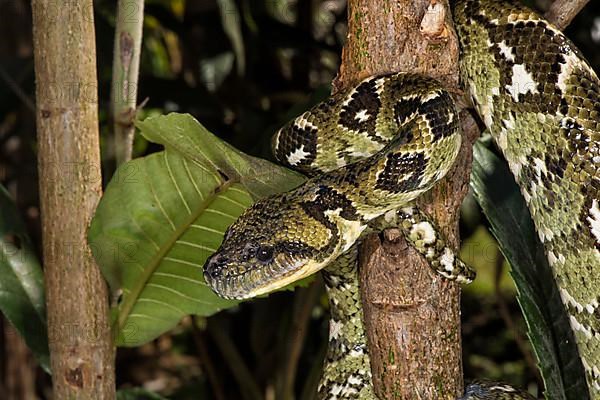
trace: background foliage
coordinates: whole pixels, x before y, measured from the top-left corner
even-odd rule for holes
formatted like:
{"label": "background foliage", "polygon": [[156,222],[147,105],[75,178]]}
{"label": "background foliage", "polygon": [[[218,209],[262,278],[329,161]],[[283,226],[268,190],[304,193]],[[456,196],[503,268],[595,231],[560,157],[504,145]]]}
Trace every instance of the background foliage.
{"label": "background foliage", "polygon": [[[269,159],[269,137],[279,125],[329,94],[329,84],[336,73],[345,32],[346,5],[344,0],[147,0],[138,99],[148,99],[140,118],[174,111],[193,114],[206,128],[244,152]],[[120,348],[117,357],[117,375],[119,388],[143,387],[171,399],[283,399],[293,392],[298,399],[310,399],[318,376],[327,338],[327,304],[320,280],[310,286],[243,304],[208,318],[185,317],[175,329],[138,348]],[[473,377],[504,380],[535,391],[540,384],[506,263],[488,230],[488,224],[471,196],[463,205],[461,257],[478,270],[479,279],[463,292],[463,340],[466,379]],[[0,181],[15,202],[31,254],[41,255],[37,176],[30,3],[23,0],[0,1],[0,37],[11,39],[0,41]],[[1,321],[0,393],[20,393],[27,398],[48,398],[50,380],[21,342],[6,318]],[[110,94],[115,2],[100,0],[95,2],[100,113],[102,134],[103,178],[106,184],[114,170],[114,161],[107,144],[111,127],[107,113]],[[600,71],[600,4],[591,1],[567,31],[596,69]],[[142,156],[162,150],[160,146],[136,134],[134,156]],[[15,245],[19,248],[18,236],[2,234],[0,267]],[[60,173],[74,173],[77,162],[67,161],[56,167]],[[65,95],[77,95],[74,82],[59,82]],[[141,392],[132,389],[122,398],[143,398]],[[291,356],[298,349],[299,359]]]}

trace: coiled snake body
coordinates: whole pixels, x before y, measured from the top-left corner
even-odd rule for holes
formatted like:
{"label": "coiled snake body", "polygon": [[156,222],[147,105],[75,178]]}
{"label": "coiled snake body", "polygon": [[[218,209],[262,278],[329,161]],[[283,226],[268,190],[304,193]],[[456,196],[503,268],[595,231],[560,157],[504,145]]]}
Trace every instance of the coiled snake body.
{"label": "coiled snake body", "polygon": [[[445,243],[433,222],[411,202],[441,179],[452,166],[461,143],[458,115],[451,97],[435,80],[417,75],[400,73],[367,79],[348,92],[339,93],[288,123],[274,135],[273,148],[277,160],[312,177],[295,190],[256,202],[228,229],[222,246],[205,264],[205,279],[221,297],[248,298],[267,293],[323,269],[331,306],[330,341],[318,398],[325,399],[374,399],[356,275],[356,242],[371,225],[394,222],[400,226],[408,240],[428,260],[432,268],[447,278],[468,283],[474,276]],[[508,162],[529,207],[571,321],[592,399],[600,399],[600,157],[600,81],[572,43],[556,28],[525,7],[488,0],[458,0],[453,12],[461,46],[461,80],[477,111]],[[463,399],[525,399],[527,395],[502,385],[472,385]]]}

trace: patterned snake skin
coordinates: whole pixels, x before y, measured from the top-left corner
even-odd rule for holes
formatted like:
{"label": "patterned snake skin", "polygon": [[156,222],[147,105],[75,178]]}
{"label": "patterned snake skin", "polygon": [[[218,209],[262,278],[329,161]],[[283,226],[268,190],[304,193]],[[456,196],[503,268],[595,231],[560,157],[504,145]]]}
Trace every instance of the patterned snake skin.
{"label": "patterned snake skin", "polygon": [[[331,306],[330,341],[318,398],[323,399],[374,399],[356,270],[356,243],[365,231],[391,223],[400,226],[410,243],[427,259],[434,270],[449,279],[470,283],[474,275],[454,254],[430,219],[411,203],[441,179],[454,163],[461,142],[458,115],[450,95],[433,79],[412,74],[400,73],[366,79],[353,89],[335,95],[285,125],[273,138],[274,154],[279,161],[312,177],[297,189],[256,202],[228,230],[220,249],[205,263],[205,279],[217,294],[230,298],[249,298],[275,290],[323,269]],[[600,172],[600,81],[572,43],[550,24],[525,7],[488,0],[462,0],[455,3],[453,13],[461,45],[461,78],[466,92],[507,161],[525,197],[570,318],[592,399],[600,399]],[[490,399],[532,399],[529,395],[504,385],[479,383],[469,386],[461,400]]]}

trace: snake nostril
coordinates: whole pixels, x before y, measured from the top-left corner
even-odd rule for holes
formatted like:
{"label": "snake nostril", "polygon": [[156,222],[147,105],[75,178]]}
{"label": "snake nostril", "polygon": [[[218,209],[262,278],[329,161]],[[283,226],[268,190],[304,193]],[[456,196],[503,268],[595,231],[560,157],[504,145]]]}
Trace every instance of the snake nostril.
{"label": "snake nostril", "polygon": [[222,274],[225,265],[227,261],[226,257],[220,254],[217,254],[210,257],[206,262],[204,268],[204,275],[211,279],[215,279],[219,278]]}

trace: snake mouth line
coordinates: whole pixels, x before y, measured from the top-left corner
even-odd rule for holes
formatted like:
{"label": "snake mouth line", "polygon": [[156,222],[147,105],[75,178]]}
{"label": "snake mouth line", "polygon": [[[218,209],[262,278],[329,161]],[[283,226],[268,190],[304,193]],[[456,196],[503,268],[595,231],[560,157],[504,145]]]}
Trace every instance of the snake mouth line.
{"label": "snake mouth line", "polygon": [[272,281],[261,287],[258,287],[248,294],[248,298],[250,298],[266,294],[285,287],[295,282],[305,278],[315,273],[324,267],[324,263],[308,262],[298,269],[289,272],[283,275],[276,280]]}
{"label": "snake mouth line", "polygon": [[205,280],[215,293],[224,298],[241,300],[248,299],[267,294],[274,291],[281,289],[295,282],[314,274],[325,266],[327,262],[308,261],[306,262],[293,264],[285,270],[277,271],[267,267],[252,269],[242,274],[216,277],[212,276],[210,272],[205,272]]}

